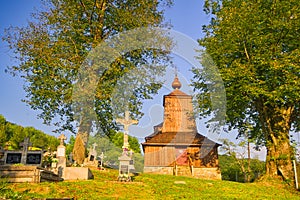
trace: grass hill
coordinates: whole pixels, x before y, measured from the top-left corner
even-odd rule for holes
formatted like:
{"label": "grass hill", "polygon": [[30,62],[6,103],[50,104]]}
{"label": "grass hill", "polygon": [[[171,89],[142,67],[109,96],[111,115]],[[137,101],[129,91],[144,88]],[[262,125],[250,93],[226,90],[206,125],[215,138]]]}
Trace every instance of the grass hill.
{"label": "grass hill", "polygon": [[129,183],[116,181],[118,174],[117,170],[108,169],[103,171],[93,170],[94,180],[78,181],[69,181],[54,183],[48,183],[46,182],[38,184],[28,183],[7,183],[0,187],[0,197],[10,196],[10,199],[37,199],[55,198],[94,199],[132,199],[136,200],[141,199],[216,199],[300,199],[300,192],[287,187],[286,184],[274,180],[252,183],[241,183],[226,181],[203,180],[184,177],[178,177],[166,175],[161,175],[141,174],[134,177],[134,181]]}

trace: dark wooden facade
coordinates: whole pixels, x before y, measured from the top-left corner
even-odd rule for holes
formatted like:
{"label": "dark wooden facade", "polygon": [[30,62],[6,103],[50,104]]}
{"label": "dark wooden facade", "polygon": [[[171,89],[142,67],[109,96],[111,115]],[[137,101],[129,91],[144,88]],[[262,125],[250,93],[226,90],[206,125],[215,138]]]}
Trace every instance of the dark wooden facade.
{"label": "dark wooden facade", "polygon": [[174,89],[170,94],[164,96],[164,122],[154,127],[154,132],[145,138],[145,142],[142,143],[144,154],[144,169],[158,170],[157,173],[159,173],[159,170],[166,167],[185,166],[193,167],[193,169],[198,168],[214,168],[218,169],[218,148],[219,144],[212,141],[197,132],[196,124],[193,116],[192,96],[186,94],[179,89],[181,85],[176,75],[176,77],[172,85]]}

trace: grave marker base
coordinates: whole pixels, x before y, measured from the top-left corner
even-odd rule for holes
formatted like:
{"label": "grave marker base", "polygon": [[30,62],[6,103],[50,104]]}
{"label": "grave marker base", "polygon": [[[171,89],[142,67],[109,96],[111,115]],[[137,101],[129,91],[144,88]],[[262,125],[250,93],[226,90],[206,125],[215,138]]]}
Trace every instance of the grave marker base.
{"label": "grave marker base", "polygon": [[27,182],[36,183],[49,181],[50,182],[55,181],[55,182],[63,180],[56,174],[43,168],[35,166],[0,166],[0,174],[1,174],[0,178],[7,178],[9,183],[10,182]]}

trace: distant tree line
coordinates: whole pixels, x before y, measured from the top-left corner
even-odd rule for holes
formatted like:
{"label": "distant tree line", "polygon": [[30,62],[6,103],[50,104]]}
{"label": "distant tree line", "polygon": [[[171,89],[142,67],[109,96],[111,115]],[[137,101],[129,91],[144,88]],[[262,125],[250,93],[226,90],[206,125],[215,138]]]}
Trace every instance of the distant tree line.
{"label": "distant tree line", "polygon": [[265,173],[265,162],[258,159],[251,159],[250,166],[250,172],[245,177],[245,171],[242,170],[240,163],[244,163],[245,167],[248,163],[248,159],[239,159],[239,164],[232,156],[226,155],[219,155],[219,160],[222,177],[222,180],[234,181],[239,182],[248,182],[248,178],[249,176],[249,181],[252,182],[259,177]]}
{"label": "distant tree line", "polygon": [[33,127],[23,127],[19,125],[9,122],[6,119],[3,115],[0,115],[0,146],[4,148],[7,148],[13,150],[17,150],[21,148],[19,144],[24,141],[24,138],[29,137],[32,144],[32,147],[34,147],[46,150],[50,148],[52,151],[56,150],[56,149],[59,144],[59,140],[54,136],[49,135],[41,131],[36,129]]}

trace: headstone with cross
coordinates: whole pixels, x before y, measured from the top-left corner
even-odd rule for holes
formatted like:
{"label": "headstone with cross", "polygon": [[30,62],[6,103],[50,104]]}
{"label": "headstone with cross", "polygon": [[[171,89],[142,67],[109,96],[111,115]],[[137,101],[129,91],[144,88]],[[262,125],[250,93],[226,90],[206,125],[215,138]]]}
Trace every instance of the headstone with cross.
{"label": "headstone with cross", "polygon": [[61,134],[58,138],[60,141],[60,145],[64,146],[64,140],[66,140],[67,139],[65,135],[63,134]]}
{"label": "headstone with cross", "polygon": [[92,149],[91,147],[89,151],[88,161],[93,162],[95,161],[97,157],[97,153],[96,148],[97,144],[95,142],[92,146]]}
{"label": "headstone with cross", "polygon": [[139,121],[130,119],[129,112],[130,111],[126,111],[125,114],[125,118],[123,119],[119,119],[121,118],[116,119],[116,122],[124,126],[124,136],[123,147],[122,147],[124,152],[127,151],[128,151],[129,145],[128,140],[128,136],[129,126],[132,125],[139,123],[137,122]]}
{"label": "headstone with cross", "polygon": [[20,146],[23,147],[21,161],[22,164],[26,164],[27,158],[28,149],[32,144],[29,139],[30,138],[26,137],[23,142],[19,143]]}

